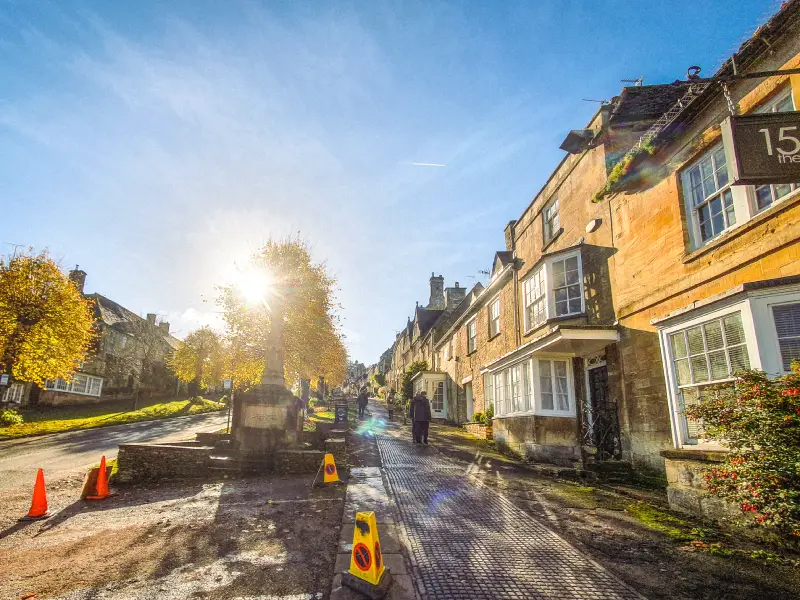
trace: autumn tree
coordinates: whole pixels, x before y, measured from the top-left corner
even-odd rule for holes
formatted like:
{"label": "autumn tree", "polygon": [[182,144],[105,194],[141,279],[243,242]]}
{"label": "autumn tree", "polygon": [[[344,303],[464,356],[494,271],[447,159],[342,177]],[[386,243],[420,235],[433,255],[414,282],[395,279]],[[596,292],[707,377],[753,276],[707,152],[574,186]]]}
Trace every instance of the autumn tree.
{"label": "autumn tree", "polygon": [[190,384],[190,394],[196,394],[198,390],[218,383],[222,377],[224,362],[220,336],[208,327],[204,327],[193,331],[187,335],[182,346],[176,350],[169,360],[169,365],[179,380]]}
{"label": "autumn tree", "polygon": [[9,373],[13,379],[44,385],[46,380],[62,378],[69,380],[79,361],[83,360],[94,337],[94,321],[92,305],[63,273],[45,251],[39,254],[23,253],[8,258],[0,257],[0,372]]}
{"label": "autumn tree", "polygon": [[327,272],[324,264],[313,263],[308,247],[299,238],[277,241],[271,240],[252,257],[247,269],[247,275],[251,277],[266,277],[271,281],[264,298],[257,302],[248,301],[241,284],[220,287],[219,303],[228,327],[227,338],[234,349],[233,373],[240,372],[238,384],[253,384],[259,381],[262,374],[268,337],[272,326],[272,307],[276,301],[282,302],[285,348],[285,376],[289,386],[303,379],[315,380],[322,375],[328,385],[334,386],[344,381],[346,374],[346,351],[337,328],[334,293],[335,281]]}
{"label": "autumn tree", "polygon": [[417,373],[423,372],[429,369],[428,363],[423,360],[419,361],[415,361],[410,364],[403,376],[401,389],[403,390],[404,399],[411,399],[413,396],[413,382],[412,380]]}

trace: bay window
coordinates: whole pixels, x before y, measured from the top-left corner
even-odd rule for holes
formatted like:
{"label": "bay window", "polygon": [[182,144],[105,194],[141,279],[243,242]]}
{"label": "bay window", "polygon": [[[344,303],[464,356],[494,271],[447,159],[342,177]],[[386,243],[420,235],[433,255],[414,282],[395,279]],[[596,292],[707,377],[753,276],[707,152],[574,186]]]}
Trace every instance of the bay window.
{"label": "bay window", "polygon": [[522,292],[524,307],[524,323],[526,332],[541,326],[550,318],[583,314],[584,309],[584,294],[581,257],[580,252],[574,251],[568,254],[559,254],[550,258],[522,282]]}
{"label": "bay window", "polygon": [[496,417],[522,416],[536,414],[555,416],[574,416],[574,394],[571,371],[571,358],[530,358],[487,375],[492,378]]}
{"label": "bay window", "polygon": [[46,390],[62,391],[72,393],[99,397],[102,392],[102,386],[103,380],[102,378],[80,373],[76,373],[68,384],[64,379],[50,380],[46,381],[45,386]]}

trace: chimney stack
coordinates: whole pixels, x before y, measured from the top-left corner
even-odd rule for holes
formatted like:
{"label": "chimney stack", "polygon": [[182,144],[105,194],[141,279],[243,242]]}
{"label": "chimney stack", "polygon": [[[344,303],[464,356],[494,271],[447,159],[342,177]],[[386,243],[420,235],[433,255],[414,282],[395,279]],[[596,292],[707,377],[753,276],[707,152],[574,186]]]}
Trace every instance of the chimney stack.
{"label": "chimney stack", "polygon": [[79,265],[76,265],[75,269],[69,271],[68,276],[69,280],[72,281],[79,293],[83,294],[86,276],[86,272],[79,269]]}
{"label": "chimney stack", "polygon": [[444,278],[441,274],[436,277],[433,272],[430,279],[430,297],[428,306],[425,308],[434,309],[441,309],[445,308],[444,285]]}
{"label": "chimney stack", "polygon": [[168,335],[170,326],[169,322],[160,322],[158,326],[161,331],[166,335]]}
{"label": "chimney stack", "polygon": [[152,325],[156,325],[156,314],[152,313],[148,313],[146,316],[147,322]]}
{"label": "chimney stack", "polygon": [[445,289],[445,308],[450,311],[454,310],[464,299],[466,295],[466,288],[462,288],[459,286],[459,282],[455,282],[455,287],[449,287]]}
{"label": "chimney stack", "polygon": [[504,230],[505,241],[506,247],[506,251],[513,251],[515,246],[514,235],[515,235],[514,228],[516,224],[516,219],[509,222]]}

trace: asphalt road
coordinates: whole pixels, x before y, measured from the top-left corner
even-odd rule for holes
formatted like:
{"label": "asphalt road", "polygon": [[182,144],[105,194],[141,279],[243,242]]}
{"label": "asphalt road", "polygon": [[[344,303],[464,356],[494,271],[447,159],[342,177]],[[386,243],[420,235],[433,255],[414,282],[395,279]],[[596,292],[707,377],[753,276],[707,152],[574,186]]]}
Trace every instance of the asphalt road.
{"label": "asphalt road", "polygon": [[195,433],[219,430],[227,424],[227,412],[218,412],[90,429],[0,442],[0,492],[22,488],[27,490],[33,483],[36,471],[40,467],[44,468],[47,484],[83,472],[92,465],[98,463],[102,454],[109,460],[117,456],[118,444],[144,442],[171,441],[193,438]]}

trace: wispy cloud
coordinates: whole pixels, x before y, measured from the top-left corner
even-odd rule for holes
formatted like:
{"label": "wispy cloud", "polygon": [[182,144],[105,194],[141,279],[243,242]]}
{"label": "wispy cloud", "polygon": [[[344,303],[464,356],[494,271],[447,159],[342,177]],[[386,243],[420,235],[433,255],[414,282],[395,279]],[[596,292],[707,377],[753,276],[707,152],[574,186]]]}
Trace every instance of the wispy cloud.
{"label": "wispy cloud", "polygon": [[411,164],[412,166],[429,167],[445,167],[448,165],[444,164],[434,163],[412,162]]}

